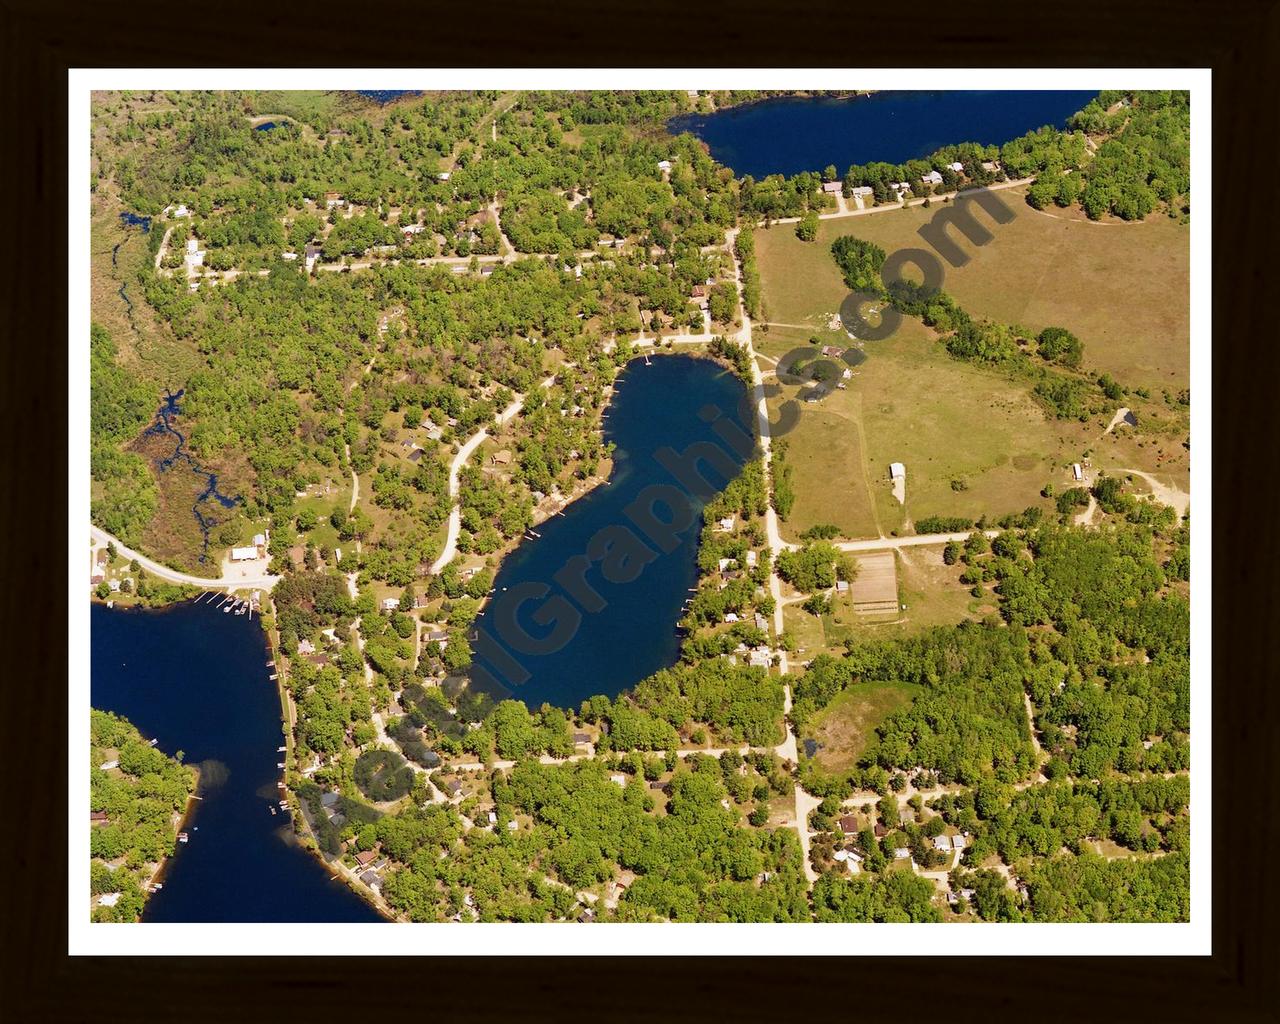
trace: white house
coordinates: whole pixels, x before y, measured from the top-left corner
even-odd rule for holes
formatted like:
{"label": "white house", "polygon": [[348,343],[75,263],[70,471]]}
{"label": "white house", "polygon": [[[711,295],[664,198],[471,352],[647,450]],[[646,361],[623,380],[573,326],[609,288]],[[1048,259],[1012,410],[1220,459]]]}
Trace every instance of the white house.
{"label": "white house", "polygon": [[942,183],[942,176],[938,171],[934,170],[921,177],[921,183],[928,185],[937,185]]}
{"label": "white house", "polygon": [[281,258],[287,261],[293,261],[297,259],[297,253],[289,251],[286,251],[281,253]]}
{"label": "white house", "polygon": [[658,169],[665,174],[670,172],[672,165],[671,161],[667,160],[662,160],[658,162]]}
{"label": "white house", "polygon": [[837,195],[842,193],[843,185],[842,181],[823,182],[822,189],[825,194],[833,194]]}
{"label": "white house", "polygon": [[399,605],[399,600],[393,597],[383,598],[381,605],[382,611],[393,611],[398,609]]}
{"label": "white house", "polygon": [[891,480],[900,479],[905,479],[905,467],[903,463],[899,462],[894,462],[890,464],[889,473]]}
{"label": "white house", "polygon": [[956,160],[948,165],[949,169],[958,174],[964,172],[964,164]]}
{"label": "white house", "polygon": [[717,520],[717,532],[728,532],[733,530],[736,522],[736,516],[731,515]]}
{"label": "white house", "polygon": [[442,182],[446,182],[450,180],[451,172],[439,172],[437,175],[437,179]]}
{"label": "white house", "polygon": [[909,191],[911,187],[907,182],[903,181],[891,185],[896,191],[903,192]]}
{"label": "white house", "polygon": [[99,905],[110,907],[116,905],[122,894],[119,892],[101,894],[97,901]]}
{"label": "white house", "polygon": [[233,547],[231,551],[231,562],[243,561],[256,560],[259,556],[258,549],[256,546],[246,546],[242,547]]}
{"label": "white house", "polygon": [[867,186],[857,186],[850,190],[851,197],[868,197],[874,195],[874,190],[871,186]]}
{"label": "white house", "polygon": [[950,837],[944,834],[934,837],[933,843],[934,847],[937,851],[945,852],[950,851],[952,847]]}
{"label": "white house", "polygon": [[190,216],[189,210],[185,205],[180,203],[173,211],[173,218],[184,218]]}
{"label": "white house", "polygon": [[1081,465],[1078,463],[1072,463],[1072,473],[1074,480],[1079,481],[1083,480],[1083,475]]}

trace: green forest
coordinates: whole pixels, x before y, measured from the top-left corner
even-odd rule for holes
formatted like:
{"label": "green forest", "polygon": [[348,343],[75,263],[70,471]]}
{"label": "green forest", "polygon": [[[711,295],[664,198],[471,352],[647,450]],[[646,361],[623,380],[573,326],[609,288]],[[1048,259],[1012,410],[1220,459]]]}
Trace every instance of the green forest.
{"label": "green forest", "polygon": [[177,818],[184,812],[196,784],[196,770],[181,763],[181,752],[171,759],[145,741],[134,726],[119,716],[94,709],[90,714],[90,850],[89,881],[93,922],[130,922],[139,920],[147,897],[149,881],[158,865],[176,850]]}

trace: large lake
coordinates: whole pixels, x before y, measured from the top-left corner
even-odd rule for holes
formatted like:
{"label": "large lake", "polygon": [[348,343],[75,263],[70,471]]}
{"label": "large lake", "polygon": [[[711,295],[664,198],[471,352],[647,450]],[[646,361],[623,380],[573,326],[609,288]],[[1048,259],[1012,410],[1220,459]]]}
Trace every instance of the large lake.
{"label": "large lake", "polygon": [[[502,564],[492,598],[477,623],[482,636],[491,637],[503,653],[493,654],[481,640],[472,669],[473,685],[497,697],[515,696],[536,710],[543,702],[570,709],[594,694],[613,696],[677,660],[680,640],[675,627],[697,578],[696,555],[705,501],[680,484],[664,463],[663,450],[687,455],[696,445],[713,446],[720,464],[715,469],[698,462],[698,469],[718,494],[749,458],[752,431],[743,382],[711,360],[685,355],[654,355],[647,366],[643,357],[632,360],[620,375],[604,424],[604,438],[617,446],[609,480],[536,528],[539,537],[526,539]],[[694,521],[671,537],[671,550],[663,551],[644,529],[674,518],[665,505],[653,503],[653,519],[638,513],[632,503],[655,487],[676,487]],[[644,544],[650,558],[632,579],[624,566],[606,570],[607,559],[595,545],[610,537],[627,550],[627,535]],[[566,569],[571,577],[583,577],[603,607],[576,582],[559,582],[556,575]],[[572,570],[578,557],[592,562],[581,574]],[[527,591],[530,597],[511,615],[515,597]],[[745,438],[746,452],[732,442]],[[550,637],[540,646],[528,642]]]}
{"label": "large lake", "polygon": [[1044,91],[963,91],[883,92],[847,99],[781,98],[732,108],[709,115],[689,114],[672,119],[667,127],[674,135],[689,131],[707,143],[713,156],[740,176],[750,175],[758,179],[776,173],[791,175],[805,171],[819,171],[833,164],[842,175],[850,165],[880,161],[895,163],[927,156],[943,146],[965,142],[1000,145],[1044,125],[1064,126],[1066,119],[1097,95],[1096,91],[1066,90]]}
{"label": "large lake", "polygon": [[182,749],[186,762],[201,765],[201,796],[185,826],[191,838],[167,864],[162,889],[148,900],[144,922],[377,922],[383,918],[293,841],[288,815],[270,813],[269,806],[279,798],[281,727],[280,706],[261,628],[245,616],[219,613],[211,600],[200,604],[184,603],[163,611],[113,610],[95,602],[91,610],[91,691],[93,707],[123,715],[169,756]]}

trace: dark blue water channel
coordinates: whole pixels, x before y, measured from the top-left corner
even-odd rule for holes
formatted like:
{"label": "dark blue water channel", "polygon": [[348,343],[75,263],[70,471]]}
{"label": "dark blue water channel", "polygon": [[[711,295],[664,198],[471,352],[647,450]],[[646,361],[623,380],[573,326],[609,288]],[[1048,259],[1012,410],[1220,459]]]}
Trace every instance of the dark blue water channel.
{"label": "dark blue water channel", "polygon": [[[617,445],[610,479],[534,529],[541,536],[528,538],[502,563],[492,598],[479,619],[472,679],[477,688],[498,697],[515,696],[534,709],[544,702],[575,709],[583,699],[596,694],[614,695],[677,660],[680,640],[675,627],[697,578],[696,554],[706,499],[696,493],[701,487],[680,482],[669,456],[696,470],[718,494],[751,455],[751,417],[743,382],[711,360],[685,355],[660,355],[632,360],[620,375],[604,424],[604,439]],[[661,492],[684,503],[687,526],[669,531],[669,551],[654,538],[668,532],[656,524],[676,518],[664,502],[655,500]],[[636,552],[632,561],[624,565],[622,552]]]}
{"label": "dark blue water channel", "polygon": [[157,412],[155,421],[146,433],[150,435],[168,435],[177,440],[173,454],[159,461],[158,467],[161,472],[169,471],[179,464],[185,464],[194,474],[205,479],[205,487],[193,504],[192,511],[202,531],[203,542],[200,562],[204,563],[207,559],[210,530],[220,521],[201,510],[201,506],[211,500],[225,509],[232,508],[243,500],[240,496],[230,496],[219,492],[217,475],[202,468],[189,452],[185,451],[185,437],[174,425],[174,421],[181,413],[179,402],[186,390],[182,389],[175,393],[166,392],[162,405]]}
{"label": "dark blue water channel", "polygon": [[213,600],[197,604],[186,603],[161,611],[109,609],[96,602],[91,609],[91,698],[93,707],[123,715],[169,756],[182,749],[187,763],[201,766],[200,797],[184,827],[191,838],[168,863],[162,880],[163,888],[148,900],[144,922],[366,922],[382,918],[294,841],[288,817],[268,810],[278,798],[282,737],[279,699],[267,665],[268,649],[256,619],[219,612]]}
{"label": "dark blue water channel", "polygon": [[1070,90],[1036,91],[955,91],[880,92],[869,96],[842,99],[782,98],[732,108],[712,114],[684,114],[667,123],[672,134],[691,132],[707,143],[713,156],[740,176],[791,175],[805,171],[819,171],[833,164],[842,175],[850,165],[880,161],[894,163],[928,156],[943,146],[967,142],[1002,144],[1044,125],[1061,126],[1096,95],[1096,91]]}

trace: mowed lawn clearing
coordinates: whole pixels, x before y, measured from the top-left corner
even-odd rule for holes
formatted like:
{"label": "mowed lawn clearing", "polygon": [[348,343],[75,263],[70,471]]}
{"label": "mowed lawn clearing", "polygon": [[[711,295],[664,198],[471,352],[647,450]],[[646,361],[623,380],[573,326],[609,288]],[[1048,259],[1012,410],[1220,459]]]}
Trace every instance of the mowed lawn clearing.
{"label": "mowed lawn clearing", "polygon": [[[995,237],[983,247],[976,247],[952,228],[947,232],[971,259],[959,269],[944,262],[944,288],[971,314],[1025,327],[1034,333],[1051,324],[1068,328],[1084,341],[1084,368],[1109,372],[1125,386],[1177,391],[1189,385],[1190,228],[1161,215],[1140,223],[1081,221],[1055,209],[1038,212],[1025,203],[1025,187],[997,193],[1015,215],[1011,222],[999,225],[975,208],[975,216]],[[757,245],[769,320],[800,323],[822,322],[837,309],[847,291],[829,252],[832,241],[846,233],[876,243],[888,253],[905,248],[930,248],[917,230],[949,204],[936,204],[927,210],[922,207],[822,221],[814,243],[800,242],[788,224],[757,232]]]}
{"label": "mowed lawn clearing", "polygon": [[835,775],[851,769],[866,749],[877,726],[896,710],[909,705],[922,688],[915,684],[900,682],[857,683],[843,691],[816,715],[801,740],[812,739],[819,745],[812,758],[821,768]]}

